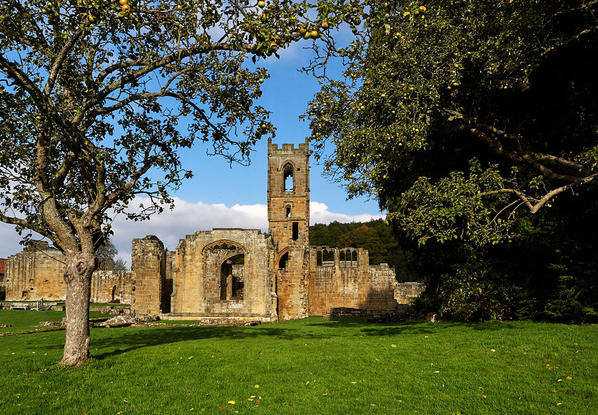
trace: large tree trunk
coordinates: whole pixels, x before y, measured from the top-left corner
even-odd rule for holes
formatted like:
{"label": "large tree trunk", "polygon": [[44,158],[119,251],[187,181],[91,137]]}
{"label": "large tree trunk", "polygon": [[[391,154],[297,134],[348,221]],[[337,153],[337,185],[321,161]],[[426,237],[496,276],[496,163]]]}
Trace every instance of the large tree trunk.
{"label": "large tree trunk", "polygon": [[89,319],[89,305],[91,285],[91,276],[95,268],[95,257],[93,253],[79,253],[66,254],[67,265],[64,277],[66,284],[66,338],[63,357],[61,361],[62,365],[77,366],[89,358],[89,344],[90,340]]}

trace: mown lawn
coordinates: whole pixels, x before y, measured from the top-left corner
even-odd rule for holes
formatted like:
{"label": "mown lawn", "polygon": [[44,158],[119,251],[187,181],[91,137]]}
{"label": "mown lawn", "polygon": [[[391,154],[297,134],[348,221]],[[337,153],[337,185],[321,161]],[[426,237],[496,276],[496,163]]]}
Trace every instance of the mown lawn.
{"label": "mown lawn", "polygon": [[[43,311],[21,310],[0,310],[0,325],[8,323],[9,327],[0,327],[0,334],[8,332],[15,333],[38,329],[41,329],[38,325],[40,321],[45,321],[60,322],[65,315],[65,312],[61,311]],[[104,315],[99,312],[90,312],[90,318],[105,317],[110,317]]]}
{"label": "mown lawn", "polygon": [[[173,414],[186,413],[345,414],[382,413],[414,414],[598,414],[598,327],[525,322],[469,324],[445,323],[371,324],[359,320],[324,321],[319,318],[250,327],[180,327],[92,329],[92,361],[80,368],[66,369],[55,364],[61,357],[64,331],[0,337],[0,413],[53,414],[131,414],[140,413]],[[0,324],[10,318],[9,313],[0,315]]]}

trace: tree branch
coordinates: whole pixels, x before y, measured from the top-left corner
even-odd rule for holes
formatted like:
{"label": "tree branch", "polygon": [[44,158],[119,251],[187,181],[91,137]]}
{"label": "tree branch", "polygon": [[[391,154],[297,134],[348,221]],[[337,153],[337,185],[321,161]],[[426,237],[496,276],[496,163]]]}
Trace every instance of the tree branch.
{"label": "tree branch", "polygon": [[[506,157],[518,163],[525,163],[533,167],[546,177],[552,179],[574,183],[583,177],[579,174],[583,171],[583,166],[570,160],[560,157],[548,154],[528,151],[523,148],[519,135],[512,134],[493,126],[478,122],[465,116],[461,113],[456,111],[448,111],[449,114],[448,121],[463,120],[469,127],[469,131],[484,142],[498,155]],[[513,151],[506,148],[498,137],[503,137],[509,140],[515,144],[517,151]],[[553,165],[568,171],[575,171],[578,175],[565,174],[554,171],[554,169],[546,165],[544,162],[548,162]]]}
{"label": "tree branch", "polygon": [[54,86],[56,78],[68,54],[81,37],[83,33],[83,28],[79,28],[69,39],[63,46],[56,57],[53,64],[50,70],[48,79],[43,91],[45,95],[49,95]]}
{"label": "tree branch", "polygon": [[[16,1],[10,0],[11,6],[18,10],[19,15],[27,18],[27,22],[29,23],[29,27],[31,27],[37,36],[35,40],[39,41],[42,45],[44,51],[47,51],[49,48],[42,30],[41,30],[36,21],[33,17],[32,13],[28,13],[28,11],[22,7],[24,6],[20,2]],[[30,47],[38,46],[34,42]],[[30,39],[28,36],[27,38],[28,42]]]}
{"label": "tree branch", "polygon": [[[87,111],[116,90],[131,82],[139,79],[145,75],[161,67],[185,58],[209,52],[222,51],[255,52],[255,46],[250,44],[241,44],[240,47],[235,47],[225,43],[219,42],[210,42],[206,45],[200,45],[192,47],[173,53],[142,67],[131,74],[112,82],[102,90],[97,93],[95,97],[86,104],[83,112]],[[105,69],[98,77],[99,83],[110,73],[116,70],[134,66],[145,60],[134,60],[123,63],[117,63]]]}
{"label": "tree branch", "polygon": [[14,63],[8,60],[2,55],[0,55],[0,64],[7,75],[18,83],[21,87],[27,91],[37,104],[40,110],[47,110],[47,103],[37,85]]}
{"label": "tree branch", "polygon": [[503,193],[511,193],[518,197],[526,206],[532,214],[537,213],[541,207],[542,207],[551,199],[555,196],[568,190],[574,187],[588,184],[594,181],[598,178],[598,173],[593,174],[578,180],[574,183],[572,183],[558,187],[548,192],[539,199],[528,196],[522,192],[515,189],[504,188],[491,191],[483,192],[479,193],[478,196],[484,196]]}

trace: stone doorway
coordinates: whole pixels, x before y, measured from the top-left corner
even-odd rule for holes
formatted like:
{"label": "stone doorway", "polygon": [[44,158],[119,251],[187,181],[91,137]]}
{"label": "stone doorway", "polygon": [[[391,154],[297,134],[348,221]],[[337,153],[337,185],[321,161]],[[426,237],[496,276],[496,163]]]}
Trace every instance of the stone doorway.
{"label": "stone doorway", "polygon": [[242,300],[244,295],[244,270],[245,254],[238,254],[227,259],[221,264],[220,283],[220,301],[231,300]]}

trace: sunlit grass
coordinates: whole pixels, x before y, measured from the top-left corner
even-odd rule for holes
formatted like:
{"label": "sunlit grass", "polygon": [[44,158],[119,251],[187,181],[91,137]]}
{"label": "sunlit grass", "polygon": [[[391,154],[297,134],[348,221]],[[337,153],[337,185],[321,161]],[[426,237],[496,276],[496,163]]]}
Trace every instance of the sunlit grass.
{"label": "sunlit grass", "polygon": [[[39,329],[38,322],[45,321],[59,322],[65,316],[65,312],[61,311],[43,311],[21,310],[0,310],[0,325],[4,324],[10,327],[0,327],[0,333],[11,332],[21,332]],[[90,317],[93,318],[104,316],[99,312],[90,312]]]}
{"label": "sunlit grass", "polygon": [[364,321],[323,321],[317,317],[303,320],[252,327],[180,327],[92,329],[92,360],[79,369],[65,369],[55,364],[61,357],[64,332],[41,333],[0,338],[0,413],[114,414],[119,413],[227,413],[360,414],[364,413],[477,414],[598,414],[598,352],[596,327],[523,322],[471,324],[442,323],[368,324]]}

